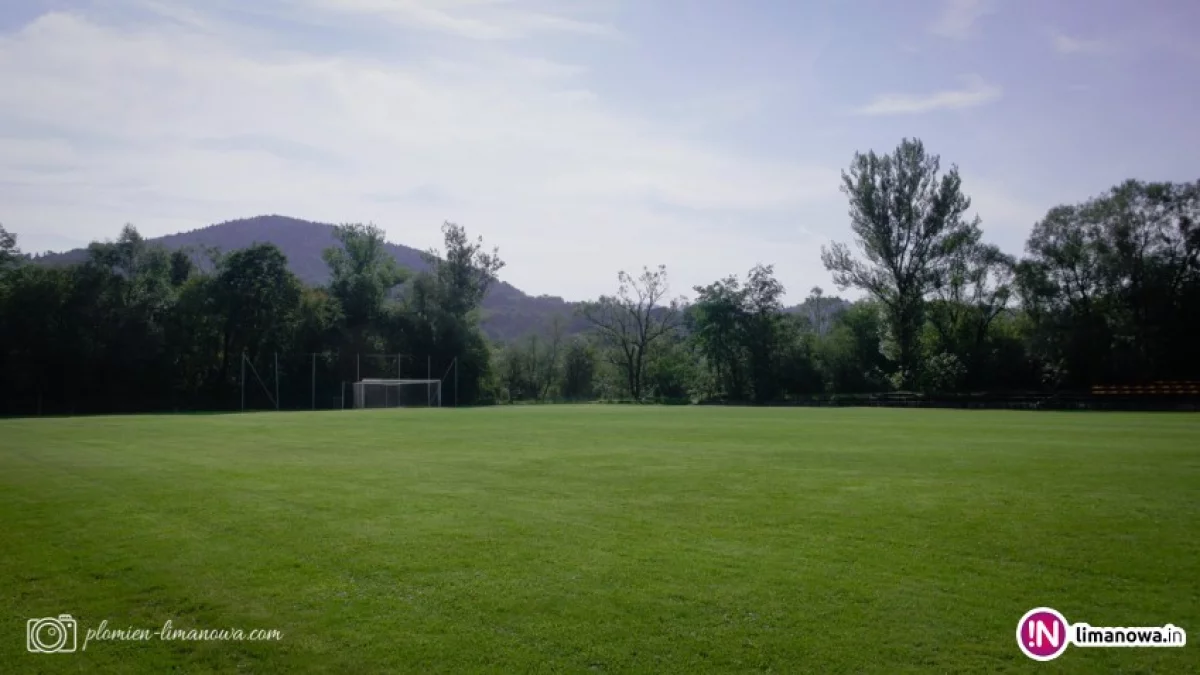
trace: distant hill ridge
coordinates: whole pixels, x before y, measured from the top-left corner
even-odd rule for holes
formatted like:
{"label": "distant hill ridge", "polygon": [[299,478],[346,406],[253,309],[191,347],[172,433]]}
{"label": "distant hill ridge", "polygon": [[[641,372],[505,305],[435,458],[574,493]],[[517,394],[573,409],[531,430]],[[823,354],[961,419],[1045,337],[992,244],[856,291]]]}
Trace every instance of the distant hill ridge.
{"label": "distant hill ridge", "polygon": [[[186,232],[147,239],[170,250],[191,247],[211,247],[227,252],[245,248],[256,243],[273,243],[287,256],[290,269],[304,282],[311,285],[323,285],[329,282],[329,269],[322,256],[325,249],[340,245],[334,234],[334,226],[277,215],[267,215],[216,224]],[[585,326],[574,316],[575,304],[553,296],[531,296],[501,280],[492,285],[483,303],[483,329],[491,339],[510,340],[545,329],[555,315],[561,315],[568,321],[568,332],[580,332]],[[404,245],[387,242],[386,249],[400,266],[417,272],[429,269],[419,250]],[[86,249],[76,249],[63,253],[42,255],[35,261],[42,264],[70,264],[85,261]]]}
{"label": "distant hill ridge", "polygon": [[[238,250],[259,243],[273,243],[287,256],[290,269],[308,285],[325,285],[329,280],[329,269],[322,256],[325,249],[340,245],[334,234],[334,225],[314,222],[278,215],[265,215],[216,224],[186,232],[148,239],[171,250],[189,247],[218,249],[223,252]],[[530,296],[502,280],[493,284],[484,300],[482,326],[489,339],[509,341],[546,330],[555,316],[562,316],[566,323],[566,334],[574,334],[586,330],[587,324],[574,314],[577,305],[555,296]],[[385,248],[400,266],[415,271],[425,271],[429,268],[418,249],[388,242]],[[85,261],[86,249],[76,249],[68,252],[40,256],[35,261],[40,264],[71,264]],[[842,310],[850,303],[834,298],[826,298],[834,313]],[[802,305],[784,310],[790,313],[802,312],[806,306]]]}

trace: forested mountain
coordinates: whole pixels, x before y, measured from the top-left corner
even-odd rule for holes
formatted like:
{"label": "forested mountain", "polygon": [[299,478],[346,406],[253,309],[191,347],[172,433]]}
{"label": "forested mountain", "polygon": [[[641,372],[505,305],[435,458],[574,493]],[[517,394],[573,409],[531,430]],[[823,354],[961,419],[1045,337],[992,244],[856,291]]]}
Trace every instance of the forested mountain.
{"label": "forested mountain", "polygon": [[[273,243],[287,258],[289,269],[305,284],[317,286],[328,284],[331,271],[321,256],[326,248],[340,246],[333,225],[313,222],[277,215],[269,215],[231,221],[177,234],[147,239],[147,243],[163,245],[168,251],[188,249],[197,265],[204,267],[209,261],[204,251],[211,249],[226,253],[246,248],[257,243]],[[483,330],[490,339],[506,341],[544,330],[556,315],[566,318],[567,334],[574,334],[585,329],[587,324],[574,317],[574,305],[554,296],[531,296],[501,280],[491,286],[483,302]],[[428,271],[429,266],[418,249],[388,242],[384,249],[400,267],[416,272]],[[67,252],[42,256],[35,260],[45,265],[83,263],[88,255],[84,248]]]}

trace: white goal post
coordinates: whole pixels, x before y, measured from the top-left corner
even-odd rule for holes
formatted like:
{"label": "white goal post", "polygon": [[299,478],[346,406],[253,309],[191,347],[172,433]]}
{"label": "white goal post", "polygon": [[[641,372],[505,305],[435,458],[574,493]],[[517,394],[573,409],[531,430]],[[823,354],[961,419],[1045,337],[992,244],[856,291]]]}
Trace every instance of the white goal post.
{"label": "white goal post", "polygon": [[354,408],[428,407],[441,407],[442,382],[438,379],[364,379],[353,384]]}

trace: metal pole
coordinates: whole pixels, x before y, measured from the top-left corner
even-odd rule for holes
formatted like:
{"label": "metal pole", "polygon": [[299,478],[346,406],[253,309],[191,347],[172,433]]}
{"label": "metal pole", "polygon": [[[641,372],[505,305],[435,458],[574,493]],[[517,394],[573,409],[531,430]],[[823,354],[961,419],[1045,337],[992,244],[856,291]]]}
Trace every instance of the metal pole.
{"label": "metal pole", "polygon": [[312,409],[315,410],[315,390],[316,368],[316,353],[312,353],[312,386],[311,390],[312,402]]}
{"label": "metal pole", "polygon": [[431,374],[431,356],[427,356],[427,406],[431,406],[432,402],[431,401],[432,395],[431,388],[431,384],[430,380],[432,379]]}
{"label": "metal pole", "polygon": [[241,376],[241,411],[244,412],[245,408],[245,373],[246,357],[244,351],[241,354],[240,364]]}
{"label": "metal pole", "polygon": [[276,409],[280,410],[279,384],[279,373],[278,354],[276,350],[274,354],[275,378],[275,399]]}

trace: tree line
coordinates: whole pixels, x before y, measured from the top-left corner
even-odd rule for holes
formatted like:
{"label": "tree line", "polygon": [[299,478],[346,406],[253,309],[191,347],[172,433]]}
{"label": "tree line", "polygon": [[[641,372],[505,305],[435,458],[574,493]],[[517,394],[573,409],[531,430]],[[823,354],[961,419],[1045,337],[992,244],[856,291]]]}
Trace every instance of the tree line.
{"label": "tree line", "polygon": [[769,264],[695,288],[695,302],[670,297],[666,268],[646,269],[636,277],[621,271],[617,293],[583,304],[580,311],[593,328],[591,336],[561,345],[561,340],[532,337],[499,353],[501,390],[511,400],[544,400],[557,384],[561,398],[625,397],[637,400],[716,400],[766,403],[826,394],[902,391],[934,393],[1082,391],[1097,386],[1200,379],[1197,321],[1200,311],[1200,182],[1176,184],[1128,181],[1080,204],[1054,207],[1034,226],[1020,260],[983,241],[980,219],[967,217],[972,205],[955,165],[943,172],[939,156],[928,153],[920,140],[906,139],[890,154],[857,154],[842,177],[842,191],[847,197],[854,244],[836,243],[822,249],[822,262],[840,289],[857,288],[866,297],[848,304],[815,288],[797,312],[784,311],[784,290]]}
{"label": "tree line", "polygon": [[[0,411],[15,414],[235,409],[241,404],[243,360],[252,372],[251,407],[317,407],[317,389],[321,391],[320,407],[334,407],[347,382],[362,376],[395,377],[396,364],[363,373],[361,355],[404,354],[413,360],[408,377],[426,377],[426,364],[437,364],[439,378],[453,364],[459,372],[444,385],[443,398],[470,405],[491,395],[482,389],[490,377],[488,344],[479,329],[479,304],[503,263],[495,250],[485,250],[481,239],[471,240],[463,227],[447,222],[443,227],[445,250],[425,253],[429,270],[416,274],[398,267],[385,250],[382,230],[370,225],[346,224],[335,229],[340,245],[323,251],[332,276],[325,287],[306,286],[289,270],[286,256],[273,244],[265,243],[234,251],[173,250],[149,243],[131,226],[126,226],[115,241],[90,244],[84,263],[58,267],[35,264],[19,252],[14,235],[0,231]],[[288,405],[275,404],[286,395]]]}
{"label": "tree line", "polygon": [[[987,244],[956,166],[945,169],[918,139],[906,139],[890,154],[858,153],[841,177],[854,241],[823,247],[821,260],[840,290],[857,289],[864,297],[851,303],[814,288],[802,305],[788,310],[772,264],[695,287],[694,301],[672,295],[666,267],[619,273],[617,291],[577,306],[590,331],[568,336],[568,315],[508,344],[489,344],[479,329],[481,301],[504,262],[453,222],[443,225],[444,251],[427,252],[428,272],[400,270],[384,250],[381,229],[352,224],[336,228],[340,246],[324,251],[332,279],[322,287],[304,286],[288,269],[286,257],[270,243],[235,251],[169,251],[148,243],[130,226],[113,242],[91,244],[85,263],[60,268],[34,264],[17,249],[15,237],[0,228],[0,399],[9,413],[235,408],[243,358],[259,378],[260,367],[316,398],[307,381],[324,381],[323,396],[362,375],[358,354],[404,354],[421,363],[459,368],[442,397],[465,403],[584,400],[777,402],[820,395],[904,391],[951,393],[1080,390],[1102,385],[1200,379],[1195,323],[1200,311],[1200,184],[1127,181],[1084,203],[1054,207],[1033,228],[1020,259]],[[312,360],[269,367],[271,354],[310,354]]]}

